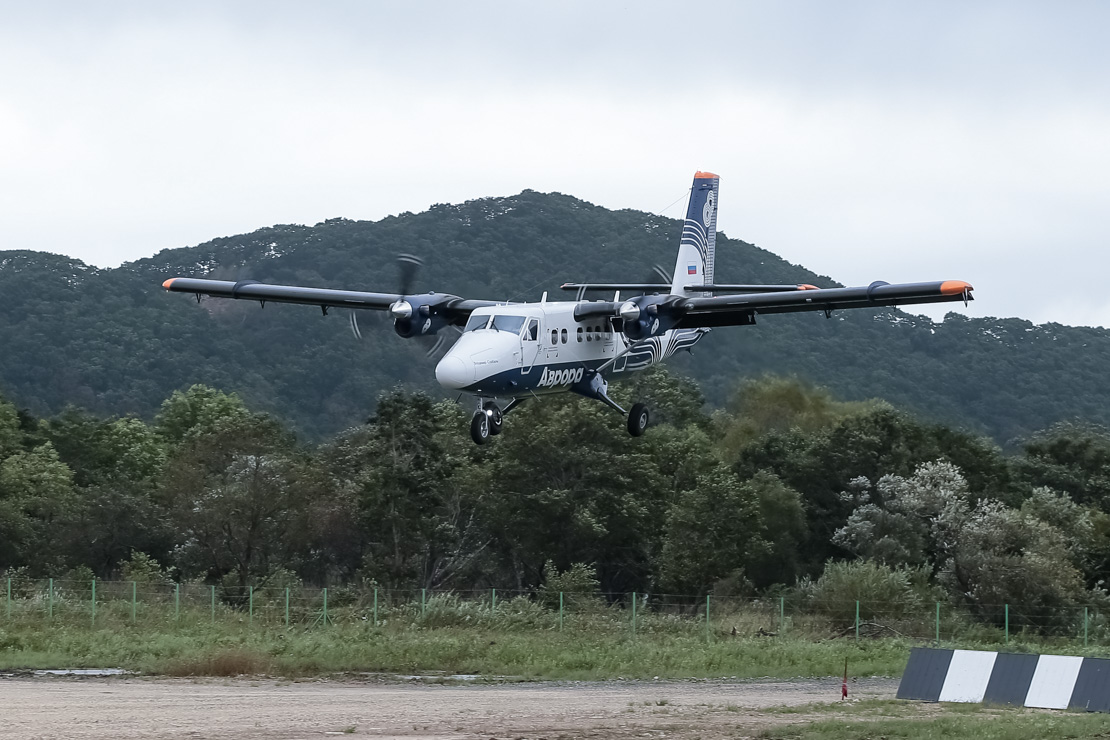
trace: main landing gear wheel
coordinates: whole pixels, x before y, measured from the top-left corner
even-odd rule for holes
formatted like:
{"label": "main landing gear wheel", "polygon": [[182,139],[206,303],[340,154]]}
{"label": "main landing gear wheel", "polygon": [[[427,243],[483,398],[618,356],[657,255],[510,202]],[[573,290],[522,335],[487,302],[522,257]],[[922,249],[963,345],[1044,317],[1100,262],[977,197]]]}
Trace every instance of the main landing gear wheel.
{"label": "main landing gear wheel", "polygon": [[637,403],[632,406],[628,419],[628,431],[631,436],[638,437],[643,435],[649,423],[649,411],[646,405],[642,403]]}
{"label": "main landing gear wheel", "polygon": [[482,445],[489,441],[491,429],[490,417],[483,411],[477,411],[471,421],[470,429],[471,437],[476,444]]}
{"label": "main landing gear wheel", "polygon": [[483,404],[483,410],[489,421],[489,434],[495,436],[500,434],[502,430],[503,413],[495,402],[490,401]]}

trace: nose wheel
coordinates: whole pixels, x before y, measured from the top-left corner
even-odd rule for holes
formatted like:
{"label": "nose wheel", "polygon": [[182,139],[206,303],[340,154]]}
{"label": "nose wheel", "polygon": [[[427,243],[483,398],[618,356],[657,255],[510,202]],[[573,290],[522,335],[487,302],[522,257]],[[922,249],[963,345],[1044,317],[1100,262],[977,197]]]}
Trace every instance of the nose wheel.
{"label": "nose wheel", "polygon": [[479,445],[487,444],[491,436],[495,436],[501,434],[503,419],[503,413],[494,401],[484,402],[472,418],[470,429],[472,440]]}

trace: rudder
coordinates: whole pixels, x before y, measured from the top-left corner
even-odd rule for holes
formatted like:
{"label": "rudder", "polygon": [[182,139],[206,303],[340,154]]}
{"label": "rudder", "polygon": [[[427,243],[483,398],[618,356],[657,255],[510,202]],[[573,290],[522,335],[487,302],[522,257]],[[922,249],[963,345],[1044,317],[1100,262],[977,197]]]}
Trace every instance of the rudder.
{"label": "rudder", "polygon": [[719,178],[716,174],[700,171],[695,173],[686,217],[683,228],[671,289],[672,294],[684,296],[694,295],[696,291],[686,290],[685,286],[697,284],[712,284],[714,277],[716,222],[719,187]]}

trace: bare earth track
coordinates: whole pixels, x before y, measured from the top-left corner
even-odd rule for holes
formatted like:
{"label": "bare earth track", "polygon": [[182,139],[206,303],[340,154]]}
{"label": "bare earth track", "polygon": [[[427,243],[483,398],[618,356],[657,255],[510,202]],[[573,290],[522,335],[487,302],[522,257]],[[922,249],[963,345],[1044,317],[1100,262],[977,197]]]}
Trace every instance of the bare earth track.
{"label": "bare earth track", "polygon": [[[285,681],[273,679],[211,679],[73,678],[14,676],[0,678],[0,738],[41,739],[146,738],[318,738],[328,736],[395,738],[525,738],[529,740],[592,737],[617,738],[729,738],[750,736],[767,727],[806,720],[804,713],[775,713],[773,708],[839,701],[840,679],[800,680],[783,682],[663,681],[556,682],[483,685],[432,685],[349,680]],[[894,698],[897,679],[854,680],[850,685],[851,698]]]}

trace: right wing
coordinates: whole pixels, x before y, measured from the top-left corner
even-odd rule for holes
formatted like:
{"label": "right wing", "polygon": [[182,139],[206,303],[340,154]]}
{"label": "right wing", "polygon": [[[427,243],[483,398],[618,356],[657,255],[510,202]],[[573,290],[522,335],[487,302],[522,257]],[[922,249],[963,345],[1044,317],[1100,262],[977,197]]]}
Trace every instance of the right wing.
{"label": "right wing", "polygon": [[400,294],[365,292],[267,284],[249,280],[235,282],[181,277],[166,280],[162,286],[168,291],[194,294],[199,298],[203,295],[218,297],[259,301],[263,305],[268,302],[290,303],[319,306],[325,314],[331,308],[369,309],[386,311],[407,302],[409,311],[427,309],[445,319],[447,324],[464,325],[475,308],[499,305],[496,301],[464,299],[454,295],[434,293],[406,296]]}

